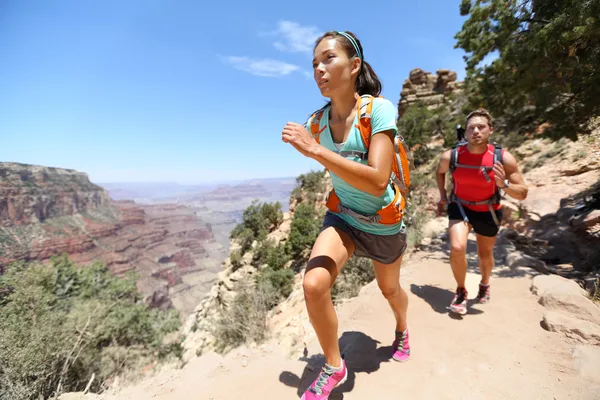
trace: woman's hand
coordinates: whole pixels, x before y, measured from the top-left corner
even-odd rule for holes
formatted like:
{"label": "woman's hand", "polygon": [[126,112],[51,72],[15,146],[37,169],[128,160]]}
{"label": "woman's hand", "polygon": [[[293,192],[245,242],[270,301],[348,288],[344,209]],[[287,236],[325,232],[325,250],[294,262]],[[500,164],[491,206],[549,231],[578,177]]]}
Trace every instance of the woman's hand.
{"label": "woman's hand", "polygon": [[319,145],[314,139],[304,126],[293,122],[288,122],[282,132],[282,142],[289,143],[304,156],[312,158],[312,157]]}

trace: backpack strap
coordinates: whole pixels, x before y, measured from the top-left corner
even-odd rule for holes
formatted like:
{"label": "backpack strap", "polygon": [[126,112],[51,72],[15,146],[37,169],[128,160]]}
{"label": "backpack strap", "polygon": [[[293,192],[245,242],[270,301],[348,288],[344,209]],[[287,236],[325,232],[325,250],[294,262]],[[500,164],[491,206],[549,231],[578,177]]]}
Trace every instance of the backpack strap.
{"label": "backpack strap", "polygon": [[321,128],[320,125],[321,119],[324,113],[325,108],[321,108],[312,115],[307,122],[307,126],[308,124],[312,135],[316,142],[320,144],[320,134],[324,131],[326,127]]}
{"label": "backpack strap", "polygon": [[456,127],[457,142],[460,143],[461,143],[465,141],[465,130],[459,123]]}
{"label": "backpack strap", "polygon": [[496,162],[496,161],[500,161],[503,165],[503,151],[502,147],[498,143],[494,143],[494,166]]}
{"label": "backpack strap", "polygon": [[453,174],[456,169],[458,162],[458,150],[462,145],[460,142],[453,146],[451,150],[450,163],[449,169],[452,174]]}
{"label": "backpack strap", "polygon": [[[498,143],[494,143],[494,166],[497,160],[498,161],[502,164],[503,164],[503,151],[502,147]],[[496,189],[495,198],[493,199],[496,203],[500,203],[502,198],[500,190],[497,186]],[[495,217],[495,213],[492,213],[494,217]]]}
{"label": "backpack strap", "polygon": [[403,196],[407,198],[410,185],[410,168],[408,158],[409,149],[401,135],[397,134],[394,139],[395,153],[395,157],[392,166],[391,180],[398,186]]}
{"label": "backpack strap", "polygon": [[357,109],[358,117],[359,122],[357,127],[359,130],[364,144],[367,151],[367,153],[370,145],[371,134],[372,132],[371,120],[374,97],[370,95],[364,95],[359,98],[357,105]]}
{"label": "backpack strap", "polygon": [[346,158],[350,157],[354,157],[358,158],[362,160],[368,160],[368,156],[367,152],[358,151],[354,150],[349,150],[351,151],[340,151],[338,154]]}

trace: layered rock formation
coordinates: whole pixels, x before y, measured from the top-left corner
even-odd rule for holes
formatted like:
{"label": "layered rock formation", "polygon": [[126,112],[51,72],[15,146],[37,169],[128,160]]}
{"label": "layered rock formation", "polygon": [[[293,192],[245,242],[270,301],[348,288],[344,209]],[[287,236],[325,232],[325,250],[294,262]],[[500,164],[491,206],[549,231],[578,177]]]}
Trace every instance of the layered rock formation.
{"label": "layered rock formation", "polygon": [[398,115],[402,117],[409,105],[418,102],[422,102],[430,108],[434,108],[448,101],[451,94],[461,92],[463,87],[463,82],[457,82],[457,73],[448,69],[438,69],[435,74],[416,68],[411,71],[408,79],[404,81],[398,106]]}
{"label": "layered rock formation", "polygon": [[95,261],[103,261],[113,273],[120,275],[133,270],[139,275],[138,287],[147,297],[147,301],[154,307],[175,307],[184,315],[189,314],[214,282],[223,256],[222,247],[215,242],[210,225],[199,220],[193,210],[181,205],[151,205],[141,206],[129,201],[112,201],[104,189],[90,182],[86,174],[71,170],[13,163],[0,163],[0,271],[13,261],[47,260],[50,256],[66,253],[75,261],[83,264]]}
{"label": "layered rock formation", "polygon": [[59,217],[98,209],[109,205],[109,198],[106,192],[100,187],[90,182],[86,174],[72,170],[15,163],[0,163],[0,227],[25,225],[37,222],[42,222],[49,218]]}

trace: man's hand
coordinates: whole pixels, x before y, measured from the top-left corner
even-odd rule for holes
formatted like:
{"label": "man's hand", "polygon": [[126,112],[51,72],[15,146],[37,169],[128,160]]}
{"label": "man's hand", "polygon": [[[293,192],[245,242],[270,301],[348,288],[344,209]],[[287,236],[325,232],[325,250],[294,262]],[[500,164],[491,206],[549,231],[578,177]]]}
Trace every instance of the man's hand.
{"label": "man's hand", "polygon": [[442,215],[446,210],[445,211],[445,207],[448,203],[448,201],[446,198],[442,198],[438,203],[437,208],[437,215],[438,217]]}
{"label": "man's hand", "polygon": [[506,178],[506,173],[503,164],[499,161],[498,160],[494,166],[493,170],[495,174],[495,181],[496,185],[500,188],[504,188],[506,186],[505,182]]}

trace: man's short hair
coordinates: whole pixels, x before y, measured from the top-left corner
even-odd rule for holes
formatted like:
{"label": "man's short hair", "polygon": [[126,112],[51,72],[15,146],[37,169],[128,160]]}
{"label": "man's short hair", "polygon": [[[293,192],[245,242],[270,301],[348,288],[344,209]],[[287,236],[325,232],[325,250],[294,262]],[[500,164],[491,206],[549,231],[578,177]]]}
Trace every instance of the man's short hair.
{"label": "man's short hair", "polygon": [[491,115],[488,110],[484,108],[480,108],[476,110],[475,110],[468,114],[465,125],[468,125],[468,121],[473,117],[479,116],[481,117],[485,117],[487,120],[488,124],[490,128],[493,128],[493,120]]}

